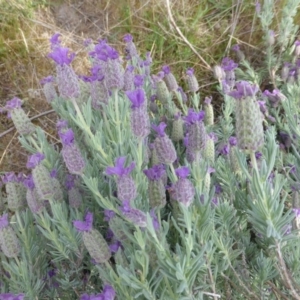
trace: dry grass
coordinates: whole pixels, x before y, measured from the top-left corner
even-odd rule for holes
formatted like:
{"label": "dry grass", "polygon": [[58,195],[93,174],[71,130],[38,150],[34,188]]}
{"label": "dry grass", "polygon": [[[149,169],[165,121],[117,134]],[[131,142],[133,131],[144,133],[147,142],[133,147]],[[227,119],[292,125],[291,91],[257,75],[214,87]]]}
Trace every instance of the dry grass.
{"label": "dry grass", "polygon": [[[253,13],[253,4],[246,5],[240,1],[233,5],[228,0],[218,1],[217,5],[209,1],[186,0],[110,0],[102,1],[94,0],[68,1],[52,0],[42,5],[38,5],[32,8],[32,4],[42,4],[37,0],[11,0],[4,11],[0,24],[6,26],[5,32],[0,30],[0,80],[2,88],[0,92],[0,107],[5,105],[6,101],[16,96],[24,100],[24,110],[32,117],[52,108],[44,100],[40,84],[40,79],[53,73],[54,67],[47,57],[49,50],[49,38],[56,32],[61,32],[63,44],[71,48],[77,55],[73,65],[78,75],[87,72],[88,63],[83,45],[83,41],[88,38],[95,40],[106,38],[122,52],[122,36],[129,31],[134,37],[137,45],[141,52],[151,51],[154,60],[153,71],[158,71],[164,63],[169,64],[179,80],[183,85],[184,70],[188,67],[194,67],[204,96],[215,93],[214,88],[215,81],[209,69],[237,42],[253,44],[253,17],[249,13],[249,8]],[[28,154],[20,146],[16,135],[13,131],[0,138],[0,171],[26,171],[25,165]],[[55,139],[54,125],[56,120],[55,114],[50,114],[33,121],[44,129],[52,139]],[[0,118],[0,134],[14,125],[3,114]],[[241,26],[241,16],[243,16],[243,22]],[[166,6],[169,2],[169,11]]]}

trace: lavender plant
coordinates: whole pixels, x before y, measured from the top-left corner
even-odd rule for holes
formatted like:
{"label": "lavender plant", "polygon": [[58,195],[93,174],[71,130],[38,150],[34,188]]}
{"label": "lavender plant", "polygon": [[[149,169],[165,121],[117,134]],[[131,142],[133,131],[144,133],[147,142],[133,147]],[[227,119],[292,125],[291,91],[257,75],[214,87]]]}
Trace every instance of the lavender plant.
{"label": "lavender plant", "polygon": [[[159,74],[151,74],[151,58],[148,53],[143,60],[136,47],[130,34],[125,36],[125,64],[120,58],[120,54],[106,40],[90,46],[91,76],[78,76],[70,65],[75,56],[62,46],[57,33],[52,37],[50,58],[56,62],[56,74],[44,81],[45,97],[58,114],[57,132],[61,142],[59,146],[50,144],[41,128],[34,126],[25,118],[15,123],[22,145],[30,152],[27,174],[6,173],[1,179],[6,189],[0,222],[1,290],[0,299],[143,299],[296,299],[300,299],[299,232],[300,147],[299,140],[299,80],[293,54],[289,57],[292,65],[282,65],[288,75],[279,80],[280,75],[266,78],[277,85],[272,90],[262,91],[257,83],[268,73],[258,74],[244,55],[240,55],[240,66],[227,56],[214,70],[219,83],[218,91],[223,100],[222,114],[214,113],[211,96],[201,100],[199,86],[192,68],[187,71],[187,94],[179,86],[169,67],[165,65]],[[267,21],[257,7],[271,48],[275,43],[270,35],[271,15]],[[15,98],[4,108],[11,114],[20,113],[20,101]],[[278,41],[287,55],[290,45],[286,38]]]}

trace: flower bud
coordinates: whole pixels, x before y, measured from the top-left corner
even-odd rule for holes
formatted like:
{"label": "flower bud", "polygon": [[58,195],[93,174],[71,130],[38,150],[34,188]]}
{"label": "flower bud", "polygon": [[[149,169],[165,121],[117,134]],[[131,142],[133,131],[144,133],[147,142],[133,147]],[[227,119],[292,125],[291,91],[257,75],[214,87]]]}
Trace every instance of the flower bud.
{"label": "flower bud", "polygon": [[128,200],[133,200],[136,196],[136,187],[134,182],[130,174],[133,169],[134,169],[135,165],[133,161],[129,167],[124,167],[126,159],[126,157],[120,157],[115,160],[115,166],[113,167],[107,167],[106,170],[106,174],[109,175],[116,175],[118,176],[117,181],[117,192],[118,200],[119,198],[122,202]]}
{"label": "flower bud", "polygon": [[206,97],[204,103],[204,111],[205,113],[204,122],[206,126],[209,126],[214,124],[214,113],[213,106],[211,104],[211,97]]}
{"label": "flower bud", "polygon": [[116,215],[109,219],[109,227],[112,231],[117,240],[123,243],[128,239],[126,234],[123,229],[126,228],[127,224],[126,226],[124,219],[123,221],[119,216]]}
{"label": "flower bud", "polygon": [[7,203],[8,207],[11,211],[15,211],[24,209],[26,206],[26,190],[22,183],[18,181],[16,176],[15,175],[13,179],[8,173],[4,178],[4,182],[6,182],[5,188],[6,188],[7,199]]}
{"label": "flower bud", "polygon": [[190,92],[197,92],[199,89],[199,85],[197,80],[194,74],[194,70],[193,68],[189,68],[186,72],[186,75],[188,86]]}
{"label": "flower bud", "polygon": [[148,180],[148,189],[149,203],[152,208],[157,207],[163,208],[166,204],[166,191],[164,186],[163,177],[166,174],[165,169],[162,165],[157,165],[147,170],[144,170],[144,174],[147,176]]}
{"label": "flower bud", "polygon": [[79,149],[77,144],[74,139],[74,134],[71,128],[65,131],[66,132],[60,131],[59,133],[63,146],[62,150],[61,151],[64,161],[68,169],[71,174],[75,174],[81,175],[85,167],[85,161]]}
{"label": "flower bud", "polygon": [[164,71],[164,75],[163,79],[166,84],[167,87],[170,92],[176,91],[178,88],[178,84],[175,77],[171,72],[169,66],[164,66],[162,69],[163,73]]}
{"label": "flower bud", "polygon": [[170,101],[171,95],[168,89],[166,84],[163,80],[159,79],[161,77],[153,77],[155,78],[156,86],[156,95],[158,100],[164,105],[168,105],[169,101]]}
{"label": "flower bud", "polygon": [[189,175],[189,171],[188,167],[183,167],[175,170],[176,174],[179,178],[177,182],[173,185],[173,191],[172,198],[184,204],[187,208],[191,204],[195,194],[195,189],[192,183],[189,179],[185,178]]}
{"label": "flower bud", "polygon": [[214,135],[211,134],[207,136],[207,140],[206,141],[205,146],[202,153],[203,154],[203,158],[211,164],[214,164],[215,158],[215,144]]}
{"label": "flower bud", "polygon": [[176,160],[177,156],[175,148],[172,142],[168,136],[164,133],[164,130],[166,126],[166,124],[162,122],[159,126],[152,126],[153,128],[158,134],[154,142],[154,144],[159,162],[165,164],[171,164]]}
{"label": "flower bud", "polygon": [[105,85],[104,80],[98,81],[100,80],[96,80],[96,81],[91,82],[90,88],[92,103],[93,108],[95,109],[99,109],[101,108],[101,104],[107,104],[108,102],[109,97],[109,93],[106,86]]}
{"label": "flower bud", "polygon": [[203,121],[205,115],[204,111],[199,111],[201,112],[197,113],[192,109],[190,109],[188,114],[185,118],[185,120],[188,126],[188,144],[190,148],[191,149],[195,151],[199,151],[205,147],[206,139],[206,130]]}
{"label": "flower bud", "polygon": [[57,95],[56,90],[54,86],[54,78],[53,76],[49,76],[41,80],[41,82],[43,85],[43,90],[46,100],[49,104],[56,98],[57,98]]}
{"label": "flower bud", "polygon": [[225,79],[226,75],[223,69],[220,65],[217,65],[213,67],[213,69],[214,75],[217,80],[222,81]]}
{"label": "flower bud", "polygon": [[83,239],[84,244],[88,251],[90,255],[95,261],[97,263],[103,263],[109,260],[111,256],[111,252],[108,245],[103,237],[100,233],[100,232],[95,229],[92,229],[88,231],[83,231],[82,239]]}
{"label": "flower bud", "polygon": [[172,130],[171,137],[172,141],[177,142],[182,141],[184,137],[183,122],[182,118],[181,117],[180,113],[179,113],[175,115],[175,118],[172,125]]}
{"label": "flower bud", "polygon": [[56,67],[58,89],[61,97],[69,99],[70,98],[78,98],[80,95],[80,87],[78,77],[72,67],[66,64],[60,65],[58,64]]}
{"label": "flower bud", "polygon": [[1,249],[5,256],[10,257],[8,258],[16,257],[19,255],[20,251],[20,247],[18,239],[13,229],[9,224],[8,218],[8,214],[4,214],[0,219],[0,245]]}
{"label": "flower bud", "polygon": [[124,91],[130,91],[134,89],[134,75],[135,77],[134,71],[134,67],[131,65],[130,65],[126,67],[124,75]]}
{"label": "flower bud", "polygon": [[28,117],[22,108],[21,109],[22,101],[18,98],[14,97],[14,98],[7,102],[5,106],[5,109],[8,113],[8,117],[11,118],[16,128],[17,132],[21,135],[28,135],[34,132],[35,132],[35,126],[33,125]]}
{"label": "flower bud", "polygon": [[124,201],[122,207],[120,207],[120,209],[124,217],[134,224],[140,227],[146,227],[147,225],[147,218],[145,213],[137,209],[132,208],[129,203],[129,201]]}

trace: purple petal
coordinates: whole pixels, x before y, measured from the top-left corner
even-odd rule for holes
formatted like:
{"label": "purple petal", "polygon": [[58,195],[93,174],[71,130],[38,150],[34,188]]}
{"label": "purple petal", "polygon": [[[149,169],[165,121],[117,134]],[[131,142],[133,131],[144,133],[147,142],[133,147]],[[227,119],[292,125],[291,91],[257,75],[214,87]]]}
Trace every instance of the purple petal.
{"label": "purple petal", "polygon": [[0,218],[0,229],[2,229],[8,226],[9,224],[8,218],[8,214],[7,213],[5,214],[1,217]]}
{"label": "purple petal", "polygon": [[41,153],[38,153],[31,155],[28,160],[26,167],[29,168],[33,168],[37,166],[45,157],[45,155]]}
{"label": "purple petal", "polygon": [[7,101],[5,107],[7,110],[11,110],[16,108],[20,108],[22,104],[22,100],[16,97],[12,98],[11,100]]}
{"label": "purple petal", "polygon": [[157,132],[160,137],[166,136],[165,135],[164,131],[167,126],[166,123],[162,122],[157,126],[156,125],[152,125],[152,128]]}
{"label": "purple petal", "polygon": [[164,73],[166,75],[170,73],[170,67],[167,65],[166,65],[162,67],[162,70]]}
{"label": "purple petal", "polygon": [[182,167],[175,170],[176,175],[180,178],[186,178],[190,173],[190,172],[189,168],[185,166],[186,167]]}
{"label": "purple petal", "polygon": [[115,298],[115,291],[112,286],[108,285],[105,285],[103,291],[104,299],[102,300],[114,300]]}

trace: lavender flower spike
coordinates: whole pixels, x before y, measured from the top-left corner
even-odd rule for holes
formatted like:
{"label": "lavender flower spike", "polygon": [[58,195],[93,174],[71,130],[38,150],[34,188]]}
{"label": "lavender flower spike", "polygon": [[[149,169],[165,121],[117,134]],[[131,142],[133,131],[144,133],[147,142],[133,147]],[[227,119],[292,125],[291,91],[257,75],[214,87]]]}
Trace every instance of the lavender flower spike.
{"label": "lavender flower spike", "polygon": [[75,53],[69,54],[69,49],[57,45],[52,49],[53,51],[47,56],[54,60],[56,64],[57,77],[58,89],[61,96],[67,98],[67,99],[72,98],[77,98],[80,94],[79,80],[73,69],[72,69],[70,65],[73,60],[75,56]]}
{"label": "lavender flower spike", "polygon": [[258,91],[258,86],[254,84],[252,86],[249,82],[245,81],[241,81],[236,83],[236,89],[228,93],[228,95],[238,100],[239,100],[246,97],[251,97],[255,96]]}
{"label": "lavender flower spike", "polygon": [[29,118],[22,108],[21,109],[22,102],[19,98],[15,97],[14,98],[7,102],[3,110],[8,112],[7,117],[12,119],[13,122],[17,130],[20,135],[28,135],[34,132],[35,131],[35,127],[31,122]]}
{"label": "lavender flower spike", "polygon": [[129,201],[124,201],[121,207],[120,206],[120,210],[124,216],[125,217],[130,221],[136,225],[140,227],[146,227],[147,225],[147,218],[145,213],[137,209],[132,208],[129,203]]}
{"label": "lavender flower spike", "polygon": [[76,142],[75,141],[74,137],[74,133],[72,129],[69,129],[63,132],[61,131],[60,130],[59,135],[63,145],[63,147],[61,151],[64,161],[68,169],[71,174],[82,174],[86,164],[84,159]]}
{"label": "lavender flower spike", "polygon": [[73,224],[75,228],[79,231],[90,231],[92,228],[93,218],[93,214],[91,212],[87,212],[86,216],[84,221],[77,220],[73,221]]}
{"label": "lavender flower spike", "polygon": [[163,180],[166,174],[165,168],[162,164],[160,165],[156,165],[149,169],[145,170],[144,169],[144,174],[147,176],[148,180],[148,194],[150,206],[153,208],[156,207],[164,207],[166,203],[166,196],[164,184]]}
{"label": "lavender flower spike", "polygon": [[159,162],[165,164],[171,164],[176,160],[177,156],[175,148],[170,138],[166,135],[164,131],[167,125],[163,122],[157,126],[153,125],[152,127],[158,134],[154,142],[154,145]]}
{"label": "lavender flower spike", "polygon": [[96,263],[103,263],[107,261],[111,256],[111,252],[108,245],[103,237],[100,232],[92,228],[93,217],[92,213],[88,212],[85,217],[84,221],[77,220],[72,222],[74,226],[77,230],[82,232],[82,237],[84,244],[92,258],[94,259]]}
{"label": "lavender flower spike", "polygon": [[180,178],[178,180],[173,186],[173,193],[172,197],[183,204],[188,207],[191,204],[195,194],[195,189],[191,181],[187,178],[190,172],[189,168],[187,167],[182,167],[175,170],[176,175]]}
{"label": "lavender flower spike", "polygon": [[115,160],[115,166],[113,167],[107,167],[106,170],[106,174],[109,175],[116,175],[118,176],[117,181],[117,195],[118,197],[121,201],[132,200],[136,197],[136,187],[134,182],[130,174],[135,167],[135,164],[136,163],[132,162],[129,167],[125,168],[124,166],[126,159],[126,157],[120,157]]}

